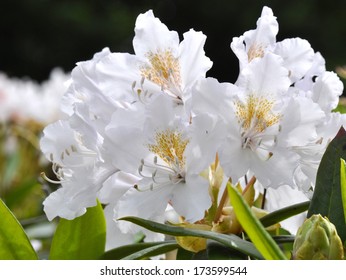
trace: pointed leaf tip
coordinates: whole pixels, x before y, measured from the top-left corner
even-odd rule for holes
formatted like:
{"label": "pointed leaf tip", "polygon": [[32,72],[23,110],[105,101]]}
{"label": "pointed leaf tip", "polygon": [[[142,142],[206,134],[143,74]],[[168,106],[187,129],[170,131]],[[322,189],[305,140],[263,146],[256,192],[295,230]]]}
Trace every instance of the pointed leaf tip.
{"label": "pointed leaf tip", "polygon": [[338,132],[339,133],[337,133],[335,138],[339,138],[346,137],[346,131],[343,126],[341,126]]}

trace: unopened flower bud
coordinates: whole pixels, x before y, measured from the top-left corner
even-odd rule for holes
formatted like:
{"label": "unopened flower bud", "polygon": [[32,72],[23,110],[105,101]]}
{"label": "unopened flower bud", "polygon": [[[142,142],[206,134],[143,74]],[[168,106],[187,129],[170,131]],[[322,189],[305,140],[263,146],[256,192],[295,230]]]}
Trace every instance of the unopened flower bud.
{"label": "unopened flower bud", "polygon": [[329,221],[327,217],[323,218],[320,214],[316,215],[313,215],[303,223],[303,225],[298,229],[296,237],[293,246],[292,259],[299,260],[340,260],[344,258],[344,254],[343,245],[341,240],[337,233],[335,226]]}

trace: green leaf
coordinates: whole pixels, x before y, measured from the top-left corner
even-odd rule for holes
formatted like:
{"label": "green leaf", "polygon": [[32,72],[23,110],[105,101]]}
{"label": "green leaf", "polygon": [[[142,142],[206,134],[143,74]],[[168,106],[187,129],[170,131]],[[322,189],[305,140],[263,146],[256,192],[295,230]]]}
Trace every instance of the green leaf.
{"label": "green leaf", "polygon": [[340,176],[340,158],[346,158],[346,132],[342,127],[336,136],[329,144],[323,156],[318,169],[315,188],[308,212],[308,218],[314,214],[320,214],[327,217],[335,226],[339,235],[343,242],[346,240],[346,228],[344,211],[342,199]]}
{"label": "green leaf", "polygon": [[124,217],[119,220],[125,220],[133,223],[143,227],[151,231],[165,234],[173,236],[190,236],[201,237],[213,240],[218,242],[245,254],[257,259],[263,259],[262,255],[258,252],[251,242],[246,241],[242,239],[235,235],[229,235],[208,231],[192,229],[176,226],[167,225],[158,223],[152,221],[146,220],[136,217]]}
{"label": "green leaf", "polygon": [[310,201],[305,201],[307,202],[304,202],[292,205],[289,206],[270,213],[261,218],[260,221],[263,225],[264,227],[268,227],[275,224],[280,222],[295,215],[296,215],[308,210],[310,203]]}
{"label": "green leaf", "polygon": [[136,260],[145,259],[149,257],[155,256],[169,252],[180,247],[176,242],[170,241],[172,242],[167,242],[160,244],[155,245],[136,252],[126,257],[122,258],[124,260]]}
{"label": "green leaf", "polygon": [[192,252],[184,249],[182,248],[178,248],[176,258],[178,260],[192,260],[195,254],[195,253]]}
{"label": "green leaf", "polygon": [[0,258],[2,260],[37,260],[38,258],[36,253],[31,244],[29,239],[24,231],[24,230],[16,218],[13,214],[4,203],[0,198],[0,200]]}
{"label": "green leaf", "polygon": [[236,215],[237,219],[259,252],[263,255],[265,259],[274,260],[284,260],[287,258],[285,256],[278,246],[267,231],[265,229],[259,220],[255,217],[247,203],[244,200],[238,191],[228,182],[227,186],[232,206]]}
{"label": "green leaf", "polygon": [[207,248],[206,247],[207,259],[210,260],[244,260],[248,259],[248,257],[242,253],[240,253],[240,252],[225,246],[217,242],[213,241],[208,241]]}
{"label": "green leaf", "polygon": [[165,244],[167,244],[167,242],[150,242],[144,243],[137,243],[121,246],[106,252],[100,257],[100,259],[107,260],[119,260],[124,258],[139,251],[155,246]]}
{"label": "green leaf", "polygon": [[56,260],[83,260],[88,259],[93,260],[98,259],[104,253],[106,236],[106,226],[103,209],[99,202],[96,207],[88,208],[85,214],[73,220],[60,219],[60,220],[53,238],[49,259]]}
{"label": "green leaf", "polygon": [[205,248],[204,250],[202,250],[196,253],[193,253],[193,255],[191,260],[208,260],[208,256],[207,251]]}
{"label": "green leaf", "polygon": [[345,221],[346,224],[346,165],[345,160],[341,159],[340,160],[340,165],[341,163],[340,170],[340,176],[341,192],[342,200],[343,210]]}
{"label": "green leaf", "polygon": [[345,114],[346,112],[346,106],[344,104],[340,104],[340,102],[335,109],[334,108],[333,112],[340,112],[341,114]]}

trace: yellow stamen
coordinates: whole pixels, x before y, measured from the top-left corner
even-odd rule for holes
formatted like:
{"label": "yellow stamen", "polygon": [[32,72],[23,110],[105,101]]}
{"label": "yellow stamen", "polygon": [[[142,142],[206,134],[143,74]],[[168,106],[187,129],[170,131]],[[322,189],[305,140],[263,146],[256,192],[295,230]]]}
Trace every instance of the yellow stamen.
{"label": "yellow stamen", "polygon": [[168,129],[161,132],[156,133],[155,138],[155,144],[149,144],[148,146],[149,150],[158,156],[163,160],[171,167],[179,167],[181,170],[185,164],[185,160],[184,153],[186,146],[189,142],[189,140],[184,139],[182,133]]}
{"label": "yellow stamen", "polygon": [[248,51],[248,62],[250,62],[254,59],[259,57],[263,57],[264,55],[264,49],[262,45],[256,44],[252,44]]}
{"label": "yellow stamen", "polygon": [[279,122],[281,115],[273,113],[272,110],[274,105],[274,101],[268,99],[262,96],[255,96],[251,94],[247,98],[247,102],[244,104],[238,101],[235,105],[236,107],[236,115],[238,119],[239,123],[241,123],[244,130],[255,129],[255,132],[263,132],[266,128],[271,126]]}
{"label": "yellow stamen", "polygon": [[152,52],[146,53],[150,63],[150,65],[145,66],[141,69],[141,73],[143,77],[159,85],[164,89],[170,88],[170,83],[174,82],[174,84],[179,86],[181,85],[180,66],[178,58],[174,57],[171,50],[159,51],[155,53]]}

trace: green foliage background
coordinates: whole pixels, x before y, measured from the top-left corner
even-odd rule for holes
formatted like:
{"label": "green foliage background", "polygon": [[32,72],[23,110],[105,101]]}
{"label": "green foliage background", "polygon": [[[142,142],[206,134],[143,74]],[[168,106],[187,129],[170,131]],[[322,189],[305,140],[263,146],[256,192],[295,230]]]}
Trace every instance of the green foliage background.
{"label": "green foliage background", "polygon": [[22,77],[28,76],[36,80],[43,80],[47,78],[50,71],[53,67],[59,66],[69,72],[78,61],[90,59],[94,53],[107,46],[113,51],[132,52],[132,41],[135,20],[138,14],[150,9],[171,29],[176,30],[181,34],[192,28],[203,31],[208,37],[205,48],[207,54],[215,64],[208,74],[222,81],[234,81],[238,74],[238,62],[229,47],[232,37],[241,35],[245,31],[253,29],[264,5],[271,7],[278,19],[280,27],[278,40],[293,37],[299,37],[307,39],[316,51],[320,51],[326,59],[328,70],[334,70],[336,66],[346,64],[345,37],[346,39],[346,2],[342,0],[325,0],[288,1],[270,0],[264,1],[234,0],[134,0],[2,0],[0,12],[0,70],[12,76]]}

